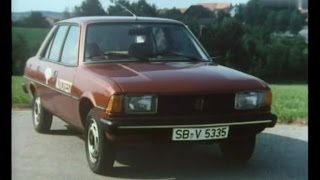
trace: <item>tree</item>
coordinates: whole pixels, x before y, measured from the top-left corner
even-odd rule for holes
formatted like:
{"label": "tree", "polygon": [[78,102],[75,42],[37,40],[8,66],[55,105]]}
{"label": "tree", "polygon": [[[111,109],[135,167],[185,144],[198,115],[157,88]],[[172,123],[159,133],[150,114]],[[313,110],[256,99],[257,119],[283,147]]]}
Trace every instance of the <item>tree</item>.
{"label": "tree", "polygon": [[181,11],[175,8],[171,8],[173,9],[164,9],[161,13],[160,11],[160,16],[165,18],[169,18],[178,20],[182,20],[183,19],[183,15]]}
{"label": "tree", "polygon": [[268,12],[266,8],[261,5],[260,1],[256,0],[250,0],[246,5],[240,12],[244,14],[240,15],[242,16],[245,23],[249,25],[261,25],[265,22]]}
{"label": "tree", "polygon": [[277,13],[274,11],[270,11],[268,14],[264,25],[268,28],[273,31],[275,31],[277,27],[276,26],[276,19]]}
{"label": "tree", "polygon": [[32,12],[30,16],[29,17],[25,19],[26,23],[27,24],[31,27],[35,27],[46,28],[50,27],[50,24],[49,23],[45,18],[40,12]]}
{"label": "tree", "polygon": [[28,52],[30,52],[27,45],[26,41],[20,34],[16,33],[13,32],[12,37],[12,75],[22,75],[24,70],[25,63],[30,53]]}
{"label": "tree", "polygon": [[137,2],[130,3],[128,0],[118,0],[115,4],[115,6],[109,6],[108,10],[108,15],[117,16],[125,16],[132,15],[119,5],[120,4],[128,9],[136,15],[139,16],[148,16],[155,17],[159,16],[156,6],[153,3],[152,5],[148,4],[145,0],[140,0]]}
{"label": "tree", "polygon": [[241,56],[242,58],[247,59],[247,64],[249,65],[248,69],[246,69],[249,73],[253,74],[261,78],[264,74],[265,69],[264,67],[266,63],[266,46],[269,44],[271,31],[262,26],[254,26],[252,27],[246,27],[245,30],[245,34],[241,40],[241,47],[244,52],[245,56]]}
{"label": "tree", "polygon": [[151,5],[146,2],[146,0],[139,0],[138,2],[134,3],[132,3],[132,8],[133,6],[134,13],[136,13],[136,15],[141,16],[148,16],[155,17],[159,16],[157,10],[156,6],[153,4],[151,4]]}
{"label": "tree", "polygon": [[235,6],[237,10],[235,15],[234,18],[236,18],[238,21],[243,22],[244,22],[244,13],[245,5],[241,4]]}
{"label": "tree", "polygon": [[[229,65],[242,70],[242,69],[246,69],[249,65],[248,60],[243,54],[241,50],[241,40],[243,37],[245,32],[242,24],[234,18],[224,18],[221,24],[217,29],[215,33],[215,48],[219,53],[221,55],[225,57],[222,62]],[[243,55],[239,55],[240,52]]]}
{"label": "tree", "polygon": [[298,11],[294,10],[295,11],[292,11],[289,22],[289,29],[291,33],[296,34],[300,31],[305,24],[305,21],[303,15],[301,15]]}
{"label": "tree", "polygon": [[227,18],[230,17],[230,14],[223,11],[218,11],[217,14],[217,21],[218,23],[222,23],[226,17]]}
{"label": "tree", "polygon": [[119,2],[114,4],[116,5],[112,6],[109,6],[107,10],[107,14],[110,16],[125,16],[132,15],[124,9],[118,4],[120,4],[126,7],[131,10],[132,9],[131,6],[130,2],[127,0],[120,0],[116,1]]}
{"label": "tree", "polygon": [[14,24],[15,26],[26,27],[43,28],[49,28],[51,26],[44,16],[43,16],[41,12],[38,12],[32,11],[30,15],[30,16],[27,17],[21,20],[15,22]]}
{"label": "tree", "polygon": [[100,4],[99,0],[84,0],[80,6],[75,6],[73,12],[75,16],[93,16],[106,15],[106,13],[102,7],[101,2]]}
{"label": "tree", "polygon": [[283,32],[287,30],[289,26],[290,20],[290,16],[291,12],[290,11],[292,10],[282,10],[277,13],[277,14],[275,23],[277,27],[277,31]]}
{"label": "tree", "polygon": [[308,76],[308,55],[307,53],[308,49],[307,45],[302,37],[297,37],[293,39],[288,43],[289,48],[288,57],[286,67],[289,71],[288,76],[292,78],[293,77],[298,80],[307,80]]}
{"label": "tree", "polygon": [[66,19],[67,19],[72,17],[70,11],[69,13],[69,9],[68,8],[64,8],[66,9],[63,11],[63,17],[61,18]]}

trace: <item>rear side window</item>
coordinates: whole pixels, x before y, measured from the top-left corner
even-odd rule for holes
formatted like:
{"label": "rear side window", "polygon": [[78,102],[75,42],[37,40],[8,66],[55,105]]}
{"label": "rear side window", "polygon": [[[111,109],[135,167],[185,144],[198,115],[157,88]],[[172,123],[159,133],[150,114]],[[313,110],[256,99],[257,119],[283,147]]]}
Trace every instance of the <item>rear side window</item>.
{"label": "rear side window", "polygon": [[78,45],[80,32],[80,28],[77,26],[71,26],[68,32],[68,33],[63,49],[61,58],[61,62],[65,64],[74,65],[77,63]]}
{"label": "rear side window", "polygon": [[47,58],[52,61],[58,61],[60,57],[61,52],[64,41],[68,28],[68,26],[60,26],[57,31],[56,35],[55,36],[50,43],[49,47],[48,47],[46,55],[48,55]]}

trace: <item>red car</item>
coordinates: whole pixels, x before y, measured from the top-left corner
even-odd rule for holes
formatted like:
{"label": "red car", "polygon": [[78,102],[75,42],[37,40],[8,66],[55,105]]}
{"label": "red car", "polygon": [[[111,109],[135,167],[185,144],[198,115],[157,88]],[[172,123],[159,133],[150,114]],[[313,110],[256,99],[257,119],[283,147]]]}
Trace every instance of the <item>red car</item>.
{"label": "red car", "polygon": [[219,65],[211,59],[203,47],[186,25],[178,21],[168,19],[141,17],[80,17],[61,21],[54,26],[42,44],[37,54],[26,62],[24,75],[26,82],[23,86],[24,90],[33,96],[33,123],[35,130],[41,133],[49,132],[53,115],[58,117],[85,132],[85,144],[87,160],[92,171],[98,173],[112,170],[117,146],[121,143],[148,142],[167,142],[176,143],[187,142],[191,143],[206,142],[219,143],[222,154],[228,160],[234,162],[245,162],[250,158],[254,150],[256,135],[268,127],[274,127],[277,117],[270,112],[272,97],[270,89],[264,81],[250,75]]}

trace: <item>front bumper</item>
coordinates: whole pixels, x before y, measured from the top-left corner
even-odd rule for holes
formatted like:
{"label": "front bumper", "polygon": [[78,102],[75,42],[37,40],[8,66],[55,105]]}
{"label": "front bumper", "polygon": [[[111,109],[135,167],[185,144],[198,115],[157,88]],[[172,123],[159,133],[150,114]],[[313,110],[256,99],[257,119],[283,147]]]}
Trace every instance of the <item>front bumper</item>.
{"label": "front bumper", "polygon": [[122,118],[104,119],[100,119],[101,124],[105,131],[108,139],[119,142],[124,141],[124,142],[145,141],[153,142],[157,141],[162,142],[171,142],[173,128],[199,128],[208,127],[229,126],[229,138],[236,138],[259,133],[267,127],[274,127],[277,120],[277,116],[270,113],[266,113],[262,114],[231,115],[211,116],[185,116],[187,117],[179,116],[157,117],[138,117]]}

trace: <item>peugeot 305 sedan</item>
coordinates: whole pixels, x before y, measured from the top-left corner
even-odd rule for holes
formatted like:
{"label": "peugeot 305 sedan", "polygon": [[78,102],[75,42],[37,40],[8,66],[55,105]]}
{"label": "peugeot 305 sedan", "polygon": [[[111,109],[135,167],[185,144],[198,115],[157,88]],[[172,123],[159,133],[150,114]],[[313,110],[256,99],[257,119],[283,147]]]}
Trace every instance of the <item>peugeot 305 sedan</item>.
{"label": "peugeot 305 sedan", "polygon": [[266,128],[275,126],[277,118],[271,111],[272,94],[267,84],[263,81],[250,75],[219,65],[211,59],[203,47],[185,24],[175,20],[144,17],[80,17],[64,20],[56,23],[47,36],[36,55],[26,62],[24,75],[26,82],[22,88],[33,97],[33,121],[34,129],[40,133],[49,133],[52,122],[52,117],[56,116],[84,132],[87,161],[91,170],[96,173],[112,171],[117,145],[124,143],[149,142],[170,143],[218,143],[223,156],[227,161],[240,163],[246,162],[253,153],[257,134]]}

